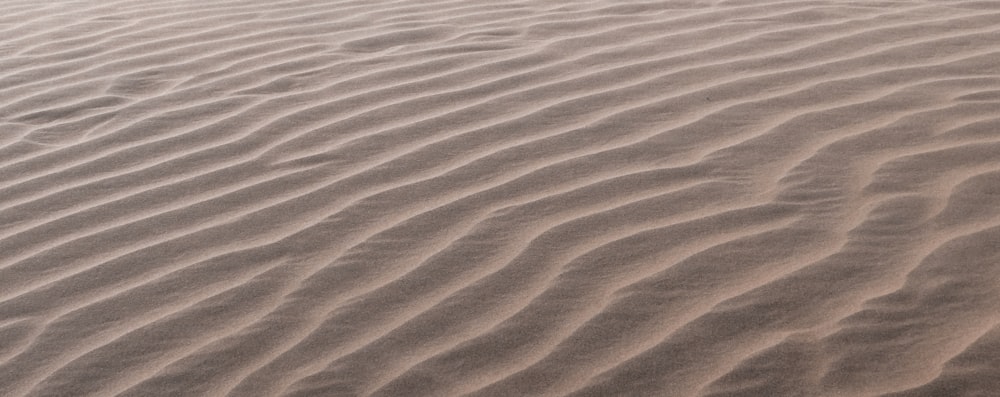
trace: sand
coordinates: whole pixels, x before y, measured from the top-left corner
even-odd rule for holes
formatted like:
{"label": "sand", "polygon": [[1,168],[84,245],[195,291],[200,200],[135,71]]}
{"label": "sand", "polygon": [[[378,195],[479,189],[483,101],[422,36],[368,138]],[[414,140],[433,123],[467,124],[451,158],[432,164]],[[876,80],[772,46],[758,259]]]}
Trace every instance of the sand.
{"label": "sand", "polygon": [[751,1],[183,0],[62,1],[0,0],[0,396],[1000,396],[1000,1]]}

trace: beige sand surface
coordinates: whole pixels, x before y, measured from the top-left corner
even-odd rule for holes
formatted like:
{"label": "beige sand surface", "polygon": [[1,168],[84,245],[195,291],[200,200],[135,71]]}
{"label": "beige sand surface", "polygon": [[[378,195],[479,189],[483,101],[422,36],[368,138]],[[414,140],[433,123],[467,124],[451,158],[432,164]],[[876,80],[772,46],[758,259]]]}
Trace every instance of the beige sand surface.
{"label": "beige sand surface", "polygon": [[1000,396],[1000,1],[402,0],[0,0],[0,397],[13,396]]}

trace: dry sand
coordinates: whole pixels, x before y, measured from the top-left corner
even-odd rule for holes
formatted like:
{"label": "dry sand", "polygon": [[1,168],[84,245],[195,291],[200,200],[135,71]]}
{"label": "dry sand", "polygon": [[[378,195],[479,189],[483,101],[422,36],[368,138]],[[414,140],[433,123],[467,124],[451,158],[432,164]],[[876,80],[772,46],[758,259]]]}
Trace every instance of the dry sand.
{"label": "dry sand", "polygon": [[1000,1],[736,1],[200,0],[45,1],[0,0],[0,396],[954,396],[1000,396]]}

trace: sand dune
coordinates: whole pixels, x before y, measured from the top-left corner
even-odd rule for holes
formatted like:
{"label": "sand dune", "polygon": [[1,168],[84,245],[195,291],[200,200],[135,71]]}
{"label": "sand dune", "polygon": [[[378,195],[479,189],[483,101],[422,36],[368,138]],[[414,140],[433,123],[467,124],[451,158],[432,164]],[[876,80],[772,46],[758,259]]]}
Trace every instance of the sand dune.
{"label": "sand dune", "polygon": [[0,396],[1000,396],[1000,76],[1000,4],[986,1],[571,1],[167,0],[69,1],[0,0]]}

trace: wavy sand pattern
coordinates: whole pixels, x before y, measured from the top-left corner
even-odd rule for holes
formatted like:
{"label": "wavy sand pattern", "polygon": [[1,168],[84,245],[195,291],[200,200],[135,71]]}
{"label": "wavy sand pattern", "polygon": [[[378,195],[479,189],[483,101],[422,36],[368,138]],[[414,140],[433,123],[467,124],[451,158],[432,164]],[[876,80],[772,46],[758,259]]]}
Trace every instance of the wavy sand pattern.
{"label": "wavy sand pattern", "polygon": [[0,396],[1000,396],[1000,3],[985,1],[730,1],[202,0],[0,1]]}

